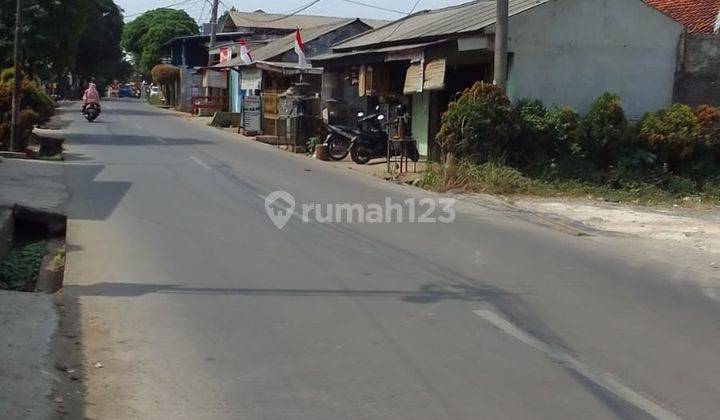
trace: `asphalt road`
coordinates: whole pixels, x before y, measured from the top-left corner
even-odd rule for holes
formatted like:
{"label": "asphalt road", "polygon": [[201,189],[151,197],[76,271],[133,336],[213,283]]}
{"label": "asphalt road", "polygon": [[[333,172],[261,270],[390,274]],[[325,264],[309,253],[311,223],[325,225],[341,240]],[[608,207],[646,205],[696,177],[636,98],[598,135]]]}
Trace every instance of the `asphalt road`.
{"label": "asphalt road", "polygon": [[[303,223],[299,203],[380,203],[435,196],[413,188],[390,184],[239,138],[135,101],[104,102],[104,112],[96,124],[85,123],[77,112],[69,112],[67,181],[71,190],[65,296],[77,299],[77,323],[77,339],[82,347],[82,415],[98,419],[622,419],[663,418],[717,419],[720,408],[720,303],[702,275],[662,256],[682,256],[682,250],[654,249],[644,242],[603,236],[577,237],[536,225],[511,212],[458,202],[453,223]],[[277,189],[292,193],[299,206],[283,230],[279,230],[266,215],[264,198]]]}

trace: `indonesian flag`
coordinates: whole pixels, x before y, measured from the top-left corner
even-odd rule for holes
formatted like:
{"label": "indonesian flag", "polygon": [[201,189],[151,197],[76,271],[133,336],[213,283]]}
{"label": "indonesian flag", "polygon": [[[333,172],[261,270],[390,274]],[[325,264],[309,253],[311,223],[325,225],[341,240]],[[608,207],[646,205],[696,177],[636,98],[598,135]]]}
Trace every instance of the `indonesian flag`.
{"label": "indonesian flag", "polygon": [[242,60],[245,64],[251,64],[253,60],[248,47],[247,44],[243,38],[239,42],[240,48],[239,55]]}
{"label": "indonesian flag", "polygon": [[305,55],[304,49],[304,45],[301,38],[300,29],[298,28],[295,34],[295,41],[294,50],[298,57],[298,67],[306,67],[308,66]]}

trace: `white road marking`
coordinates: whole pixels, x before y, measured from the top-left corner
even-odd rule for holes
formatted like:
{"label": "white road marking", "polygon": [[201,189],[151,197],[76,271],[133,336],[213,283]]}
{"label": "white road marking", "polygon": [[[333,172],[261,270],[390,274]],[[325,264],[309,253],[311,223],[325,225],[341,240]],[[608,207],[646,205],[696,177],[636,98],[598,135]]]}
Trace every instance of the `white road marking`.
{"label": "white road marking", "polygon": [[140,130],[143,130],[143,127],[139,124],[135,124],[135,127]]}
{"label": "white road marking", "polygon": [[199,165],[205,168],[206,169],[211,169],[211,166],[206,163],[200,159],[192,155],[189,155],[190,159],[197,163]]}
{"label": "white road marking", "polygon": [[157,141],[158,141],[163,144],[169,144],[164,139],[160,137],[156,137]]}
{"label": "white road marking", "polygon": [[539,340],[490,310],[483,309],[472,311],[477,315],[507,334],[545,354],[553,361],[564,366],[636,407],[656,419],[679,420],[678,416],[667,410],[622,384],[608,374],[599,371],[580,361],[563,351],[555,348]]}

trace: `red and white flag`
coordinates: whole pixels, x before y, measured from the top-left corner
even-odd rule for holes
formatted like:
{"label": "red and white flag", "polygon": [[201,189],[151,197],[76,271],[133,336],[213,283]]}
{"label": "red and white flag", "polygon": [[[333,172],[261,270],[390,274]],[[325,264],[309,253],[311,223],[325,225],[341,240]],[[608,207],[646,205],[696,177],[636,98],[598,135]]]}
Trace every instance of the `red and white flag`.
{"label": "red and white flag", "polygon": [[239,43],[240,47],[239,55],[242,61],[246,64],[251,64],[253,60],[249,50],[249,48],[247,44],[244,39],[240,39]]}
{"label": "red and white flag", "polygon": [[295,41],[294,50],[298,57],[298,67],[308,67],[307,61],[306,61],[304,45],[301,38],[300,29],[298,28],[295,35]]}

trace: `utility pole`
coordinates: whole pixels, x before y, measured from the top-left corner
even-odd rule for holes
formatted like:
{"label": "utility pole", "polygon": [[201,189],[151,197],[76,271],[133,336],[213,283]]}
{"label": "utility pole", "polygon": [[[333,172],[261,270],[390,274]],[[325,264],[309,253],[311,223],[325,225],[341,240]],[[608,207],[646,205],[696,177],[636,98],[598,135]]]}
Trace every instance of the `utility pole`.
{"label": "utility pole", "polygon": [[509,0],[496,0],[497,6],[497,13],[495,29],[494,62],[494,83],[503,89],[507,89],[508,55],[508,35],[509,5]]}
{"label": "utility pole", "polygon": [[[212,0],[213,4],[212,3],[211,24],[211,30],[209,47],[209,51],[215,46],[216,42],[218,13],[219,0]],[[212,58],[209,53],[209,61],[208,65],[212,65]]]}
{"label": "utility pole", "polygon": [[20,120],[21,96],[21,68],[22,54],[21,49],[22,43],[22,16],[23,0],[16,0],[16,20],[14,46],[14,78],[12,102],[11,129],[11,142],[10,147],[11,151],[20,152],[22,140],[19,124]]}

